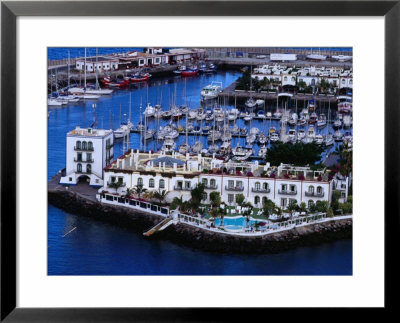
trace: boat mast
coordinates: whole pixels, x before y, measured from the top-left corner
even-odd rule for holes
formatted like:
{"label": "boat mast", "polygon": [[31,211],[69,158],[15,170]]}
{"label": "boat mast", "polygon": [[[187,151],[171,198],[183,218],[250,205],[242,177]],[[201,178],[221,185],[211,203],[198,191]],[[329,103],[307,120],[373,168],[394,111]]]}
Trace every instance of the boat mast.
{"label": "boat mast", "polygon": [[86,92],[86,68],[87,70],[86,62],[86,48],[85,46],[85,51],[84,66],[85,64],[84,71],[84,89]]}
{"label": "boat mast", "polygon": [[142,104],[140,104],[140,124],[139,122],[140,128],[140,147],[139,149],[141,152],[142,148],[142,133],[143,129],[142,118]]}
{"label": "boat mast", "polygon": [[67,80],[68,90],[70,86],[70,74],[69,76],[70,68],[70,51],[68,51],[68,63],[67,76]]}

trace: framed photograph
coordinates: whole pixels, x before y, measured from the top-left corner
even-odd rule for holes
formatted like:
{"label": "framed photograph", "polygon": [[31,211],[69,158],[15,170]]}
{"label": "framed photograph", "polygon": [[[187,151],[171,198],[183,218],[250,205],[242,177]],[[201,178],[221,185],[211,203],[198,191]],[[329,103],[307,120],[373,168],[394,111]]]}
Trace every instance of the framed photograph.
{"label": "framed photograph", "polygon": [[396,1],[211,1],[30,2],[6,1],[1,4],[2,43],[1,86],[1,321],[156,321],[235,320],[238,311],[258,311],[262,316],[269,308],[324,308],[369,307],[390,309],[393,304],[387,281],[397,281],[390,255],[397,241],[398,187],[398,74],[400,4]]}

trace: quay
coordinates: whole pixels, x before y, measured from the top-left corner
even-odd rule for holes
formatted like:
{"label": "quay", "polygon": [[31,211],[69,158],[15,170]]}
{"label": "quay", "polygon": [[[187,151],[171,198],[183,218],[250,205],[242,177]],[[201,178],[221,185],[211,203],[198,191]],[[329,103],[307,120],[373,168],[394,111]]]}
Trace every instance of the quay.
{"label": "quay", "polygon": [[256,253],[273,253],[302,246],[309,246],[342,239],[349,239],[352,235],[352,216],[344,216],[332,218],[316,219],[300,223],[300,219],[286,222],[272,232],[230,232],[216,228],[207,228],[205,224],[206,220],[185,214],[180,215],[178,219],[172,220],[169,213],[163,215],[159,212],[152,210],[152,205],[143,201],[139,207],[129,207],[121,197],[108,203],[101,203],[96,198],[97,190],[84,183],[68,187],[58,184],[61,175],[61,171],[48,182],[48,199],[49,203],[66,211],[107,223],[119,226],[137,233],[141,233],[147,237],[154,237],[198,249],[216,252]]}

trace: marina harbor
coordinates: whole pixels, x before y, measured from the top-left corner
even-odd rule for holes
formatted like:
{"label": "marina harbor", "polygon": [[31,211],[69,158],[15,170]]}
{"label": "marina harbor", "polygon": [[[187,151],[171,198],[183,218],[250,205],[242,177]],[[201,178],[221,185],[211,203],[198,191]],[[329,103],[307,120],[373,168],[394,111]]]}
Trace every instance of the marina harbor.
{"label": "marina harbor", "polygon": [[[50,59],[48,66],[48,131],[49,135],[48,180],[49,201],[67,213],[70,207],[75,213],[126,228],[136,228],[142,240],[152,243],[166,239],[196,248],[208,249],[206,239],[212,237],[229,245],[230,238],[234,246],[231,250],[252,250],[252,237],[262,238],[262,250],[285,250],[296,246],[296,235],[300,231],[299,243],[322,239],[326,227],[326,241],[334,240],[336,229],[340,237],[349,237],[352,223],[353,81],[352,48],[167,48],[149,47],[123,49],[81,48],[51,49],[57,59]],[[62,234],[63,239],[79,234],[79,227],[75,225]],[[199,242],[194,241],[197,234]]]}

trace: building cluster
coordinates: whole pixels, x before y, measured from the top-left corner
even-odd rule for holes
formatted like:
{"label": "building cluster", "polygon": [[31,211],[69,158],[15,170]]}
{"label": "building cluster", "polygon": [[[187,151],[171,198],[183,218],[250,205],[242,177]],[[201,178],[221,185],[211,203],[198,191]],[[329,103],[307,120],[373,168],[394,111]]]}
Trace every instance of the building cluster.
{"label": "building cluster", "polygon": [[[243,162],[225,161],[212,157],[204,157],[200,155],[183,155],[173,152],[171,156],[164,153],[140,153],[136,151],[130,150],[113,161],[113,135],[111,130],[106,130],[78,127],[67,134],[66,157],[66,167],[65,172],[61,178],[60,184],[69,185],[75,185],[80,182],[86,182],[90,185],[100,187],[99,192],[124,195],[128,188],[133,189],[139,185],[149,191],[167,191],[169,200],[182,196],[185,201],[191,198],[190,191],[200,183],[204,184],[205,190],[203,197],[203,203],[210,203],[210,193],[216,191],[220,193],[221,200],[229,205],[235,205],[237,194],[243,194],[246,201],[250,202],[254,207],[262,207],[263,203],[267,198],[273,201],[277,205],[283,208],[287,207],[292,201],[298,204],[305,202],[308,207],[320,201],[331,201],[333,189],[341,189],[343,201],[347,198],[349,182],[347,178],[337,179],[332,178],[325,169],[313,170],[308,167],[299,167],[282,164],[278,166],[272,166],[268,163],[263,165],[258,162]],[[118,182],[117,188],[112,183]]]}
{"label": "building cluster", "polygon": [[263,65],[256,68],[252,72],[251,77],[260,81],[263,80],[270,80],[270,88],[276,88],[280,86],[284,87],[297,86],[300,82],[307,86],[315,87],[320,85],[323,80],[330,85],[330,89],[334,92],[339,89],[346,88],[353,89],[353,78],[352,69],[346,69],[335,67],[304,67],[300,68],[278,65]]}
{"label": "building cluster", "polygon": [[86,72],[101,72],[134,68],[141,68],[158,66],[168,64],[179,64],[193,62],[205,59],[206,51],[203,49],[195,49],[193,48],[189,49],[181,48],[173,49],[151,48],[146,48],[144,52],[134,51],[112,56],[102,56],[77,59],[75,66],[77,70],[84,71],[86,62]]}

